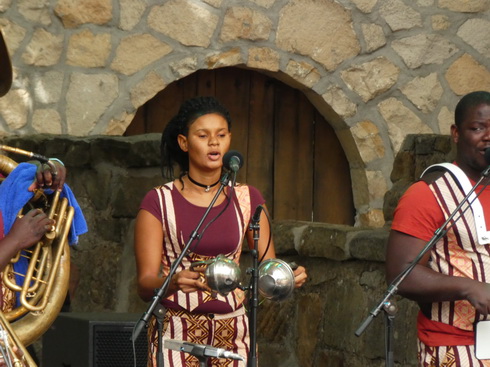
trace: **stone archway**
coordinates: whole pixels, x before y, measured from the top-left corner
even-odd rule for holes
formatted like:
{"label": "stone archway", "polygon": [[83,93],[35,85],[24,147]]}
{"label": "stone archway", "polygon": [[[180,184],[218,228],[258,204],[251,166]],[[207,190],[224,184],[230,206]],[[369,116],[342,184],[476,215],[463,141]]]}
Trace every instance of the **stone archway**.
{"label": "stone archway", "polygon": [[242,152],[245,158],[245,166],[240,170],[238,180],[258,187],[264,196],[274,219],[289,219],[351,225],[356,221],[349,164],[342,147],[332,127],[311,103],[302,92],[272,77],[249,69],[229,67],[211,70],[201,70],[172,83],[139,108],[134,119],[126,131],[126,135],[161,132],[166,124],[177,111],[184,100],[199,95],[213,95],[225,104],[231,113],[233,138],[232,148]]}

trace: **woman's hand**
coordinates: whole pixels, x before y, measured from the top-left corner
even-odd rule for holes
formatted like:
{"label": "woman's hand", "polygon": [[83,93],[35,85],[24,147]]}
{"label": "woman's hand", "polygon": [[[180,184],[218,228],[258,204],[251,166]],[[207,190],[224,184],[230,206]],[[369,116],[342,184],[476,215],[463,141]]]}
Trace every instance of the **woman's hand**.
{"label": "woman's hand", "polygon": [[202,273],[194,271],[188,270],[183,270],[176,273],[172,278],[171,285],[172,283],[172,292],[180,290],[185,293],[189,293],[200,290],[203,291],[211,291],[207,284],[202,281]]}
{"label": "woman's hand", "polygon": [[307,279],[307,275],[306,270],[303,266],[299,266],[294,270],[295,282],[295,288],[299,288],[300,287],[305,283]]}

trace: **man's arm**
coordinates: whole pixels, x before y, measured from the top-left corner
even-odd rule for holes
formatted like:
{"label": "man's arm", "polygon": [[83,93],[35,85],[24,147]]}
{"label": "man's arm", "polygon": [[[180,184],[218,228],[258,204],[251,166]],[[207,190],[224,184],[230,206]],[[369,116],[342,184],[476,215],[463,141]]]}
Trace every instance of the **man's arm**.
{"label": "man's arm", "polygon": [[[487,316],[490,312],[490,284],[481,282],[467,278],[445,275],[434,271],[428,267],[429,254],[426,254],[399,286],[398,293],[403,296],[418,302],[424,303],[461,300],[467,300],[482,314]],[[389,284],[415,259],[425,246],[427,242],[425,241],[398,231],[392,230],[389,235],[386,260],[386,279]]]}

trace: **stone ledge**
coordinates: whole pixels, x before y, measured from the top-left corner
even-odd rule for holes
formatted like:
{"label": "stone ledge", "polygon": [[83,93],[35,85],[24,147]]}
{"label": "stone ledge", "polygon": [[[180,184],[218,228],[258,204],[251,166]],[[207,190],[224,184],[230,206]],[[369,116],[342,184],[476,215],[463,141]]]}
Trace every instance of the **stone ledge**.
{"label": "stone ledge", "polygon": [[273,230],[275,247],[277,255],[293,255],[297,254],[301,256],[314,257],[319,257],[334,261],[361,260],[382,262],[384,259],[385,244],[388,236],[388,228],[380,229],[364,229],[348,226],[336,225],[323,223],[292,221],[275,221],[273,224]]}

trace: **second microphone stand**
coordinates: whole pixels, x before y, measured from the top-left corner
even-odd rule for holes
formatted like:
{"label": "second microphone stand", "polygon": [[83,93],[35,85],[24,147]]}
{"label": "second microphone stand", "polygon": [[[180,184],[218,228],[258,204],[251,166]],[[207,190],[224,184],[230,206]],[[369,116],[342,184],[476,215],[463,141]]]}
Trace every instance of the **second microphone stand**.
{"label": "second microphone stand", "polygon": [[410,273],[415,267],[426,253],[442,238],[446,235],[448,231],[467,209],[470,208],[472,203],[489,183],[487,181],[481,190],[462,212],[458,218],[450,224],[455,215],[460,211],[463,205],[467,203],[470,197],[483,180],[488,178],[490,174],[490,166],[483,171],[479,180],[471,189],[443,224],[435,231],[434,235],[417,256],[390,284],[385,294],[382,299],[375,308],[371,311],[369,316],[363,321],[360,327],[356,330],[355,335],[360,336],[382,309],[385,311],[386,319],[386,329],[385,338],[386,346],[385,350],[387,367],[394,367],[393,338],[393,325],[396,308],[390,299],[397,293],[398,287],[401,283]]}
{"label": "second microphone stand", "polygon": [[[203,216],[193,232],[192,232],[188,241],[182,250],[182,251],[178,257],[172,264],[163,284],[156,292],[150,305],[139,321],[134,326],[131,340],[134,343],[144,327],[147,327],[150,318],[153,313],[156,317],[161,319],[161,313],[157,312],[160,310],[159,306],[163,297],[166,294],[169,287],[172,276],[176,273],[177,268],[181,263],[184,257],[187,253],[193,241],[199,237],[199,231],[207,216],[221,193],[228,184],[229,182],[229,172],[225,172],[220,181],[220,186]],[[159,355],[157,359],[157,363],[158,367],[163,367],[163,359],[160,354],[162,350],[161,343],[161,339],[158,340],[159,345],[158,352],[159,350]]]}
{"label": "second microphone stand", "polygon": [[250,228],[253,232],[254,247],[251,251],[252,258],[251,277],[249,312],[250,347],[250,349],[247,363],[247,367],[257,367],[257,355],[256,351],[257,341],[257,311],[259,303],[258,284],[259,275],[258,272],[258,244],[260,228],[259,221],[254,219],[253,218],[250,224]]}

